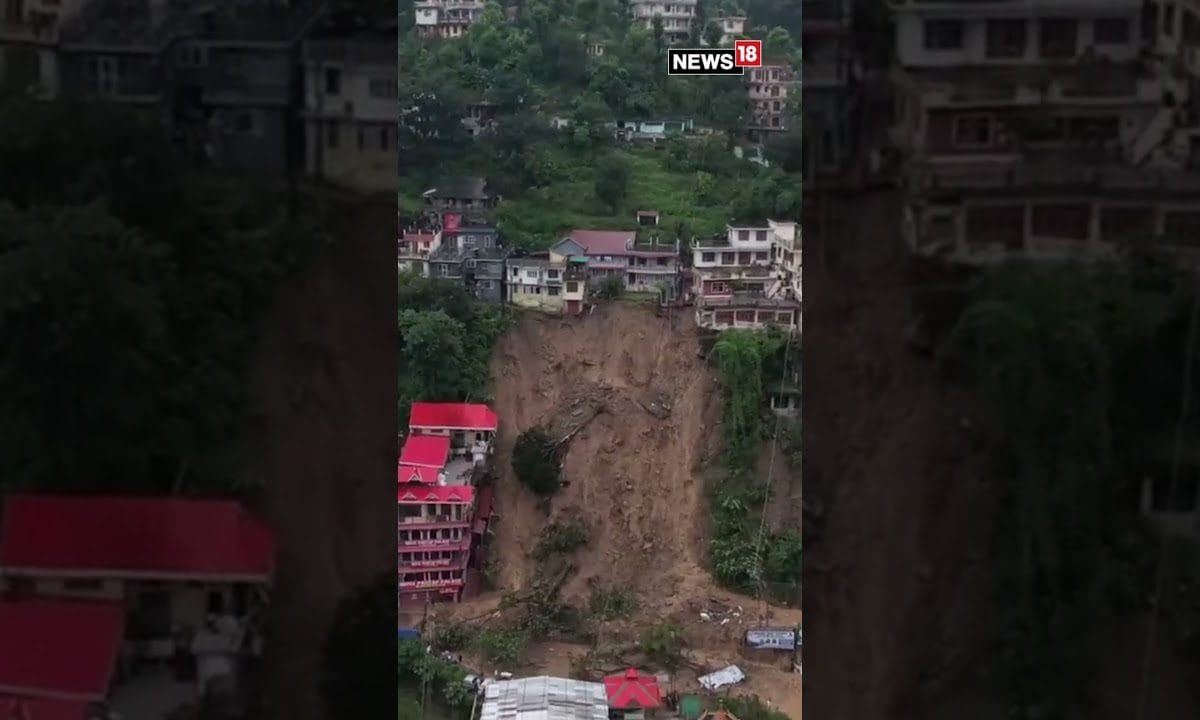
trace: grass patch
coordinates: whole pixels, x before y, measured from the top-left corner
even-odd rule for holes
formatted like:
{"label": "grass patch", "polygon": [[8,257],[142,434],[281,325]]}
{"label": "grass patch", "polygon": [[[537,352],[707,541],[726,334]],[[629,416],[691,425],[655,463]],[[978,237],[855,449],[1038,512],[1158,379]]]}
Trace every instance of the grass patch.
{"label": "grass patch", "polygon": [[593,615],[602,620],[612,620],[629,616],[636,610],[637,606],[636,596],[629,591],[616,588],[598,590],[593,593],[589,600],[589,609]]}
{"label": "grass patch", "polygon": [[538,560],[544,560],[555,555],[567,555],[587,544],[590,534],[590,529],[585,520],[577,516],[571,516],[552,522],[544,527],[532,552],[532,556]]}

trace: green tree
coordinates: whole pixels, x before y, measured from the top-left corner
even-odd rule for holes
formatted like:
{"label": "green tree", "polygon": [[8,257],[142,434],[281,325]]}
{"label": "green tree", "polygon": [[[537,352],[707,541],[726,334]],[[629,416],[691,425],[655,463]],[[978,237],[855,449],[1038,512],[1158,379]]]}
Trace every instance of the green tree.
{"label": "green tree", "polygon": [[710,21],[704,27],[702,37],[704,44],[710,47],[716,47],[720,45],[724,36],[724,32],[720,23],[716,21]]}
{"label": "green tree", "polygon": [[767,34],[763,46],[764,57],[774,60],[790,61],[795,54],[795,45],[790,32],[782,27],[773,27]]}
{"label": "green tree", "polygon": [[598,198],[603,202],[615,213],[620,209],[628,193],[630,171],[628,165],[621,158],[614,155],[605,155],[599,162],[596,169],[595,192]]}

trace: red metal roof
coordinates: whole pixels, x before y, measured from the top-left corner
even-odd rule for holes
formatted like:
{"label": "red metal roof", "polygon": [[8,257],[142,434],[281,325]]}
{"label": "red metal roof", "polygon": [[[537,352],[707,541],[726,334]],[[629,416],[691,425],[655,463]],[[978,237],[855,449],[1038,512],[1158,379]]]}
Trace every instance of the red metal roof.
{"label": "red metal roof", "polygon": [[498,418],[490,408],[482,404],[456,403],[437,403],[419,402],[412,405],[409,425],[410,429],[427,428],[466,430],[495,431],[498,425]]}
{"label": "red metal roof", "polygon": [[434,486],[407,484],[398,487],[397,498],[398,503],[422,503],[471,504],[474,500],[474,488],[470,486]]}
{"label": "red metal roof", "polygon": [[0,694],[0,719],[9,720],[88,720],[89,703],[77,701],[17,697]]}
{"label": "red metal roof", "polygon": [[640,708],[645,709],[660,707],[662,701],[661,690],[655,676],[641,673],[636,668],[629,668],[623,674],[605,677],[604,683],[609,706],[618,709]]}
{"label": "red metal roof", "polygon": [[119,604],[37,599],[33,600],[0,601],[0,638],[4,639],[5,652],[0,652],[0,692],[19,697],[98,702],[107,695],[124,631],[124,613]]}
{"label": "red metal roof", "polygon": [[420,467],[402,464],[398,466],[398,483],[408,483],[437,484],[438,469],[427,467]]}
{"label": "red metal roof", "polygon": [[587,255],[625,255],[628,251],[629,243],[633,242],[636,236],[635,231],[603,231],[597,230],[575,229],[570,232],[569,237],[578,244],[584,248]]}
{"label": "red metal roof", "polygon": [[271,531],[252,517],[236,502],[163,498],[48,496],[12,496],[5,501],[3,522],[0,526],[0,570],[32,574],[75,575],[172,579],[213,579],[261,581],[269,577],[274,565],[275,544]]}
{"label": "red metal roof", "polygon": [[449,436],[416,435],[408,437],[401,451],[400,464],[439,469],[445,465],[450,451],[450,440]]}

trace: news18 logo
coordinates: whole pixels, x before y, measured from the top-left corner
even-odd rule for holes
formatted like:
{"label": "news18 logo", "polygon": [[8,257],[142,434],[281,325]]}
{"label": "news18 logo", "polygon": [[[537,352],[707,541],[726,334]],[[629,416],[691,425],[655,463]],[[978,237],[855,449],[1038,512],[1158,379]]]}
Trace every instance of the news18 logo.
{"label": "news18 logo", "polygon": [[743,75],[746,67],[762,67],[762,42],[758,40],[737,40],[732,48],[668,48],[668,75]]}

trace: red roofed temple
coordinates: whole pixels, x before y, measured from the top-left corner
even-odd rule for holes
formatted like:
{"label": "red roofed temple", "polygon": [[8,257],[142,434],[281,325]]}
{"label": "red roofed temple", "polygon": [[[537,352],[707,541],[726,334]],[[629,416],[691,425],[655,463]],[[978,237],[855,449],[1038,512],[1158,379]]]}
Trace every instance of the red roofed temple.
{"label": "red roofed temple", "polygon": [[421,402],[412,405],[408,437],[403,441],[398,466],[397,504],[398,522],[398,604],[410,607],[438,601],[457,601],[472,587],[481,559],[482,543],[491,515],[491,489],[488,470],[498,418],[488,406],[479,404]]}
{"label": "red roofed temple", "polygon": [[629,668],[621,674],[605,677],[604,682],[609,708],[625,720],[639,720],[644,717],[648,711],[652,712],[662,705],[662,694],[656,676],[644,673],[634,668]]}

